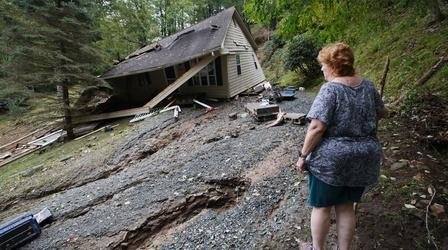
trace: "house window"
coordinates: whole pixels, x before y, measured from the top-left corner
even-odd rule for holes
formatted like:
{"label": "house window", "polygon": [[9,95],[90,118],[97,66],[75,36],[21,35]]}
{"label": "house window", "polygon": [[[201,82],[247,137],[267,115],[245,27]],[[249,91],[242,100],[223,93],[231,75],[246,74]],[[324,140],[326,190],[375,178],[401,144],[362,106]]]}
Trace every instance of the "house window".
{"label": "house window", "polygon": [[241,66],[240,55],[236,55],[236,59],[237,73],[239,75],[241,75],[242,71],[241,73]]}
{"label": "house window", "polygon": [[198,73],[201,84],[201,86],[204,86],[217,85],[216,72],[215,65],[215,61],[213,61],[210,63],[205,67]]}
{"label": "house window", "polygon": [[252,56],[255,67],[256,71],[258,68],[258,67],[255,56],[253,53]]}
{"label": "house window", "polygon": [[[191,78],[191,85],[189,81],[189,86],[221,86],[223,85],[222,80],[222,76],[221,63],[220,58],[216,58],[215,60],[210,63],[195,75]],[[190,62],[190,65],[194,65],[198,63],[198,59],[195,59]]]}
{"label": "house window", "polygon": [[176,75],[175,70],[173,66],[167,68],[165,68],[165,72],[167,83],[169,84],[173,83],[176,79]]}
{"label": "house window", "polygon": [[206,67],[208,71],[209,83],[209,85],[215,85],[217,84],[216,79],[216,74],[214,61],[212,62]]}

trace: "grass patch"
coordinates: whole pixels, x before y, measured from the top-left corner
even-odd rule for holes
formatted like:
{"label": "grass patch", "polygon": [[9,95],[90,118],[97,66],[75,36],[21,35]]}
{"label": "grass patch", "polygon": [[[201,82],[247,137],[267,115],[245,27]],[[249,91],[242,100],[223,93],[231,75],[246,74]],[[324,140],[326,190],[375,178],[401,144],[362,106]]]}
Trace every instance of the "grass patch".
{"label": "grass patch", "polygon": [[80,158],[84,155],[94,151],[101,151],[99,158],[103,157],[104,158],[112,153],[117,145],[116,141],[128,134],[134,129],[128,125],[128,119],[119,120],[119,126],[110,132],[99,132],[84,138],[77,141],[73,140],[65,143],[59,142],[17,160],[0,168],[0,186],[2,190],[7,190],[14,186],[15,186],[16,178],[11,178],[14,177],[21,178],[20,173],[38,165],[43,164],[44,171],[55,168],[58,168],[59,174],[63,174],[66,168],[64,168],[64,164],[61,160],[68,157],[71,157],[75,159]]}
{"label": "grass patch", "polygon": [[[366,39],[363,43],[358,44],[355,48],[355,53],[357,57],[357,64],[363,74],[378,83],[382,76],[383,67],[386,56],[390,57],[391,61],[385,93],[390,99],[394,99],[399,96],[402,92],[411,89],[416,80],[420,78],[424,72],[436,63],[438,59],[444,52],[448,50],[448,20],[436,26],[428,26],[427,18],[415,15],[410,8],[408,11],[396,17],[388,16],[390,22],[385,23],[383,28],[375,31],[369,35],[370,39]],[[446,69],[442,69],[431,79],[426,83],[429,91],[434,91],[443,96],[447,96],[448,91],[446,87],[448,72]]]}

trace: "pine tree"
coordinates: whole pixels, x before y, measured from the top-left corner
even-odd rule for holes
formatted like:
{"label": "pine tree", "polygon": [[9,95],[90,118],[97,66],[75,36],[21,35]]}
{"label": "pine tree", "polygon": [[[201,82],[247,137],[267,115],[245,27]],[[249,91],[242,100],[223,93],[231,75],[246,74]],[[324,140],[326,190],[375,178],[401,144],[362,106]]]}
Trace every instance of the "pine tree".
{"label": "pine tree", "polygon": [[6,46],[12,58],[9,63],[3,66],[1,71],[5,71],[12,76],[8,79],[14,84],[23,84],[27,86],[46,85],[57,85],[58,94],[61,100],[61,106],[64,116],[64,127],[69,138],[74,138],[68,88],[77,84],[91,84],[97,80],[92,74],[100,61],[99,53],[92,45],[95,40],[95,34],[90,28],[92,21],[88,14],[89,0],[18,0],[12,1],[5,0],[4,4],[14,7],[16,11],[12,13],[0,13],[7,24],[6,29],[2,32],[1,39]]}

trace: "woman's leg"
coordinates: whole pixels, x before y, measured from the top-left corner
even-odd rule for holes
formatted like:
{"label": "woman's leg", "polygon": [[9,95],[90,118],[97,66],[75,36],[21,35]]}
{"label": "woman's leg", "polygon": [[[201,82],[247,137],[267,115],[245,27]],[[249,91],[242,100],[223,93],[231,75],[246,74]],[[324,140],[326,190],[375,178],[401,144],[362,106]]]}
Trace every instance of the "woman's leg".
{"label": "woman's leg", "polygon": [[331,207],[313,207],[311,217],[311,230],[313,243],[313,247],[317,250],[324,250],[327,235],[329,230],[330,224],[330,217]]}
{"label": "woman's leg", "polygon": [[354,208],[352,203],[343,203],[345,204],[336,205],[335,208],[336,216],[337,230],[338,244],[340,250],[349,250],[351,242],[353,238],[355,231],[356,220]]}

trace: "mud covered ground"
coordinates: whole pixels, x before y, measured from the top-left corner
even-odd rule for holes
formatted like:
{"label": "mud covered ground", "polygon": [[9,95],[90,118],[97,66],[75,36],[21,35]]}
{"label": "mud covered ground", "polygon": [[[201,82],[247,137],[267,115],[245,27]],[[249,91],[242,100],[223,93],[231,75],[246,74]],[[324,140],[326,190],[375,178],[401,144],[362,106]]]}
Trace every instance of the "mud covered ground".
{"label": "mud covered ground", "polygon": [[[204,110],[199,108],[184,108],[177,122],[167,113],[145,120],[134,127],[132,132],[111,142],[114,147],[84,146],[91,149],[88,153],[76,155],[65,163],[65,170],[54,168],[34,173],[29,177],[20,178],[20,185],[28,185],[25,193],[18,186],[0,195],[0,220],[28,211],[35,212],[46,206],[54,213],[55,221],[44,227],[40,237],[24,247],[24,249],[239,249],[297,249],[300,242],[310,240],[309,218],[311,209],[306,205],[306,176],[297,173],[293,166],[297,158],[297,151],[304,138],[306,127],[289,124],[266,129],[266,123],[255,123],[250,116],[245,116],[244,104],[252,98],[248,97],[235,101],[216,104],[217,110],[204,114]],[[405,200],[408,194],[398,194],[393,184],[383,180],[360,207],[359,225],[355,241],[356,249],[397,249],[402,243],[405,249],[413,249],[404,244],[416,234],[424,235],[425,229],[418,222],[416,228],[401,233],[397,228],[403,224],[400,218],[407,218],[411,223],[413,217],[384,217],[392,212],[388,209],[402,209],[401,201],[390,207],[386,195]],[[299,93],[296,100],[279,104],[285,112],[307,112],[315,95],[311,93]],[[386,162],[385,171],[400,155],[395,152]],[[334,219],[328,245],[335,246]],[[232,121],[227,117],[230,112],[238,112],[238,118]],[[391,189],[391,195],[384,191],[383,187]],[[394,232],[393,240],[389,240],[389,232]],[[382,130],[383,136],[388,137],[388,130]],[[26,181],[39,178],[39,183]],[[48,185],[41,185],[48,178]]]}
{"label": "mud covered ground", "polygon": [[[3,212],[10,216],[22,211],[24,207],[34,212],[46,206],[55,214],[55,221],[43,229],[42,234],[38,239],[27,245],[25,249],[69,248],[91,249],[96,248],[141,248],[156,247],[162,249],[195,248],[244,248],[285,246],[296,247],[299,239],[309,238],[308,222],[309,210],[306,206],[305,177],[296,173],[292,166],[295,161],[297,151],[305,133],[305,127],[290,124],[266,129],[266,123],[256,123],[247,115],[230,122],[228,114],[232,112],[245,113],[244,108],[247,98],[220,104],[217,110],[204,114],[204,109],[184,108],[179,121],[174,121],[169,113],[156,116],[139,124],[135,132],[121,141],[113,154],[102,162],[78,168],[94,173],[80,173],[69,180],[61,180],[65,185],[54,185],[54,190],[47,186],[42,190],[34,190],[35,195],[7,196],[2,202]],[[297,112],[307,112],[314,95],[301,93],[295,101],[282,103],[284,111]],[[85,161],[81,157],[68,163],[75,164]]]}

